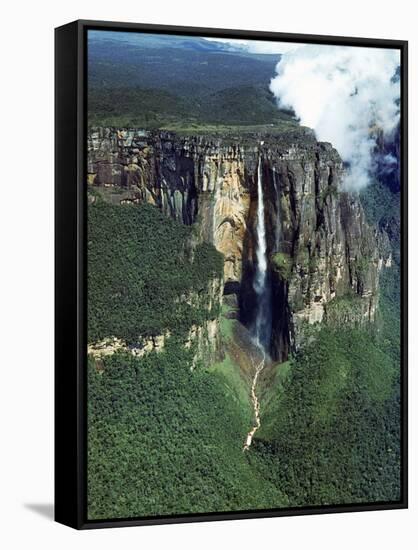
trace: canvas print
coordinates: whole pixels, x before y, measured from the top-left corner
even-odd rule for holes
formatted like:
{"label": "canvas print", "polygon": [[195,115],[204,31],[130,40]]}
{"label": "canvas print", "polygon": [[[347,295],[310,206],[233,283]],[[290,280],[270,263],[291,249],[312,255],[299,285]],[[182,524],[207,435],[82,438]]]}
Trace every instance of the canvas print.
{"label": "canvas print", "polygon": [[401,499],[400,336],[401,197],[400,158],[400,49],[265,41],[89,29],[87,37],[87,279],[88,345],[87,475],[88,519],[131,518],[397,502]]}

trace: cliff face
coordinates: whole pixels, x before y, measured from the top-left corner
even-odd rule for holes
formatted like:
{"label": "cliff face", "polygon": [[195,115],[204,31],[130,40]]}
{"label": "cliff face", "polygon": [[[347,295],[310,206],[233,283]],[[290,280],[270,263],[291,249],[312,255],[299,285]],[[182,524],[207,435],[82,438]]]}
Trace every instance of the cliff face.
{"label": "cliff face", "polygon": [[[219,310],[222,304],[223,288],[223,279],[213,278],[208,285],[204,305],[206,309],[210,314],[207,319],[202,320],[199,325],[193,324],[190,328],[185,340],[185,348],[193,350],[192,370],[196,367],[199,362],[210,364],[214,363],[223,357],[220,339],[219,315],[213,313]],[[88,353],[96,362],[96,367],[100,370],[103,358],[122,351],[129,353],[136,357],[141,357],[150,352],[159,352],[163,350],[171,333],[167,330],[164,334],[144,338],[139,335],[135,345],[128,345],[125,340],[117,337],[108,337],[100,341],[88,344]],[[202,300],[197,293],[190,293],[180,298],[194,307],[202,306]]]}
{"label": "cliff face", "polygon": [[[208,137],[182,137],[167,133],[146,134],[138,131],[117,131],[104,128],[92,130],[89,135],[88,182],[109,201],[122,203],[146,201],[154,204],[168,215],[186,224],[195,224],[196,239],[210,241],[224,256],[224,293],[232,296],[239,304],[240,318],[248,327],[253,323],[256,297],[253,286],[256,256],[257,164],[261,158],[266,220],[268,232],[269,282],[272,292],[272,322],[271,353],[274,358],[284,361],[290,349],[300,346],[304,325],[319,322],[345,323],[350,322],[360,323],[373,321],[378,303],[379,273],[383,265],[390,263],[389,245],[385,234],[367,224],[362,207],[357,196],[344,192],[342,186],[344,168],[338,153],[329,144],[318,143],[310,133],[266,137],[252,136],[220,138]],[[338,307],[340,299],[355,304],[355,314],[347,316],[347,307]],[[213,326],[210,331],[215,341],[217,331]]]}

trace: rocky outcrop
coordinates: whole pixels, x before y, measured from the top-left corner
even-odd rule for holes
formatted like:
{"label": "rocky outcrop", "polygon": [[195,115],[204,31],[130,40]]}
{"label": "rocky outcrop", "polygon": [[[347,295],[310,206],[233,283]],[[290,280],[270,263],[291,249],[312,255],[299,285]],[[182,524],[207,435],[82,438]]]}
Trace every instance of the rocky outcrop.
{"label": "rocky outcrop", "polygon": [[[245,162],[239,145],[233,143],[223,144],[221,140],[209,140],[201,138],[174,138],[172,134],[161,133],[144,136],[143,132],[125,131],[113,131],[109,129],[96,129],[89,134],[88,184],[104,189],[107,199],[122,203],[146,201],[159,207],[164,213],[186,224],[192,224],[198,221],[199,238],[212,243],[225,256],[225,281],[239,281],[241,277],[242,245],[246,229],[246,217],[250,203],[250,197],[247,179],[248,162]],[[257,157],[257,147],[253,147],[253,158]]]}
{"label": "rocky outcrop", "polygon": [[215,363],[220,357],[220,335],[219,318],[206,321],[200,325],[196,325],[194,324],[190,327],[185,345],[186,349],[194,349],[193,359],[191,368],[193,369],[200,363],[208,365]]}
{"label": "rocky outcrop", "polygon": [[220,333],[219,314],[221,310],[223,298],[223,279],[214,278],[209,282],[206,293],[191,293],[181,298],[189,304],[198,309],[204,307],[206,313],[205,318],[199,325],[194,324],[190,327],[184,344],[187,349],[192,349],[193,353],[192,370],[200,363],[205,364],[212,364],[219,360],[222,356]]}
{"label": "rocky outcrop", "polygon": [[147,353],[154,351],[157,352],[162,351],[165,345],[166,340],[170,335],[169,331],[164,334],[139,340],[136,346],[129,346],[123,339],[115,337],[109,337],[97,342],[89,343],[87,353],[96,360],[99,360],[103,358],[119,352],[127,352],[137,357],[141,357]]}
{"label": "rocky outcrop", "polygon": [[[88,180],[90,187],[112,202],[150,202],[175,219],[195,227],[195,238],[213,243],[224,256],[224,293],[237,296],[241,321],[249,327],[253,322],[255,296],[253,284],[256,255],[257,164],[261,156],[266,222],[268,232],[269,280],[273,299],[272,320],[271,355],[278,360],[285,359],[290,349],[298,347],[303,338],[304,325],[325,322],[339,323],[338,309],[329,307],[333,300],[343,297],[346,302],[352,297],[357,300],[356,323],[373,321],[378,303],[379,274],[381,269],[391,261],[388,239],[384,232],[368,224],[358,196],[343,190],[344,166],[336,150],[329,144],[317,142],[311,133],[304,131],[276,136],[243,135],[234,137],[180,136],[165,132],[147,133],[140,131],[99,128],[91,130],[89,136]],[[216,329],[209,327],[194,327],[189,338],[199,339],[203,332],[210,334],[216,350]],[[344,322],[350,322],[345,307]]]}
{"label": "rocky outcrop", "polygon": [[270,154],[268,160],[273,172],[271,177],[279,197],[278,209],[281,225],[281,238],[272,257],[274,276],[287,283],[282,296],[287,302],[291,316],[290,337],[297,346],[303,333],[303,323],[312,324],[326,320],[326,305],[337,297],[360,297],[365,321],[373,321],[378,303],[379,274],[383,265],[388,265],[391,260],[389,243],[386,234],[368,224],[358,196],[344,191],[343,186],[344,167],[336,150],[330,144],[318,143],[312,148],[303,150],[299,148],[289,150],[285,160],[277,160],[277,155]]}
{"label": "rocky outcrop", "polygon": [[[201,293],[191,292],[180,297],[181,301],[186,303],[197,310],[204,310],[201,323],[191,325],[184,339],[184,348],[193,350],[193,358],[191,368],[194,369],[199,363],[211,364],[219,360],[222,356],[220,335],[219,314],[222,305],[223,295],[223,279],[214,277],[210,280],[206,291]],[[108,337],[96,342],[88,343],[87,353],[96,361],[96,366],[101,364],[104,358],[120,352],[129,353],[136,357],[141,357],[150,352],[160,352],[164,350],[168,339],[173,335],[167,330],[162,334],[145,337],[139,335],[137,340],[132,346],[120,337]]]}

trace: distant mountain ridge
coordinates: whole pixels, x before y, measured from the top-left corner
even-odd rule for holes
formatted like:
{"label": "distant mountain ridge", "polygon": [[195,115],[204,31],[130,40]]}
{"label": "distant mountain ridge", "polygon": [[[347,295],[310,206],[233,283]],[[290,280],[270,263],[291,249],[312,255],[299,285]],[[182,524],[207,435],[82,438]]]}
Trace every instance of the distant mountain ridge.
{"label": "distant mountain ridge", "polygon": [[194,37],[106,31],[89,31],[88,52],[89,112],[91,124],[126,125],[156,127],[175,122],[185,124],[275,124],[284,119],[289,121],[289,115],[278,110],[275,99],[269,90],[269,84],[280,58],[279,54],[256,54],[248,52],[241,46]]}
{"label": "distant mountain ridge", "polygon": [[[213,40],[209,40],[203,37],[171,34],[157,34],[141,32],[101,31],[90,30],[89,33],[89,41],[97,43],[109,41],[136,45],[145,48],[156,48],[160,47],[165,48],[169,47],[183,49],[190,49],[198,51],[223,52],[231,52],[249,56],[260,55],[248,52],[241,44],[234,45],[232,42],[224,42]],[[277,58],[277,54],[273,55]]]}

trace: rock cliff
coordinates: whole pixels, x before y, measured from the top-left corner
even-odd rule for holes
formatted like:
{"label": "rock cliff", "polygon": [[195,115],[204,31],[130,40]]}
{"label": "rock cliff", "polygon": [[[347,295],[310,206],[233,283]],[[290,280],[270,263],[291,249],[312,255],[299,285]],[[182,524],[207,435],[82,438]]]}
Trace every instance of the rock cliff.
{"label": "rock cliff", "polygon": [[[164,132],[147,133],[142,131],[101,128],[90,130],[88,138],[88,184],[109,201],[121,203],[147,201],[182,223],[195,226],[195,239],[211,242],[224,256],[223,292],[238,304],[240,320],[249,327],[253,323],[256,297],[253,286],[256,257],[257,164],[261,157],[266,221],[268,231],[269,281],[272,292],[272,330],[270,352],[275,359],[284,360],[290,349],[300,346],[306,324],[330,321],[334,324],[370,322],[374,319],[378,302],[379,273],[383,266],[390,263],[390,248],[386,234],[367,223],[359,197],[343,190],[344,166],[337,152],[330,144],[317,142],[312,134],[307,131],[271,136],[247,135],[243,136],[181,136]],[[216,340],[216,327],[210,327],[212,338]],[[353,314],[348,314],[347,304],[353,303]],[[346,307],[336,307],[343,300]]]}

